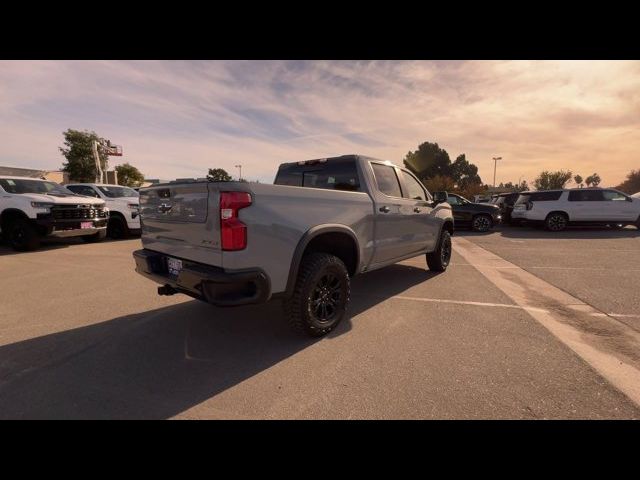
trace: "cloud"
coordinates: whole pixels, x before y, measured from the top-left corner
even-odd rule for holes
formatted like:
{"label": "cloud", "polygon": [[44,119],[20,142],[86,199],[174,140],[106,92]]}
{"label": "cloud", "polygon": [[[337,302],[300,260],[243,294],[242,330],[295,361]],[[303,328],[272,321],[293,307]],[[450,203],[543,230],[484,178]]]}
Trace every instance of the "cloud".
{"label": "cloud", "polygon": [[584,174],[599,172],[605,184],[618,184],[631,169],[640,167],[637,153],[640,146],[640,61],[451,61],[295,61],[1,61],[0,70],[0,164],[39,168],[59,168],[63,160],[57,149],[67,128],[88,129],[123,145],[125,156],[111,163],[129,161],[151,178],[202,177],[209,167],[221,167],[235,174],[234,164],[242,163],[245,176],[271,182],[279,163],[349,153],[360,153],[400,163],[404,155],[424,141],[436,141],[454,157],[461,153],[478,166],[485,182],[493,178],[493,155],[505,158],[498,168],[498,181],[515,181],[520,177],[532,180],[540,170],[560,167]]}

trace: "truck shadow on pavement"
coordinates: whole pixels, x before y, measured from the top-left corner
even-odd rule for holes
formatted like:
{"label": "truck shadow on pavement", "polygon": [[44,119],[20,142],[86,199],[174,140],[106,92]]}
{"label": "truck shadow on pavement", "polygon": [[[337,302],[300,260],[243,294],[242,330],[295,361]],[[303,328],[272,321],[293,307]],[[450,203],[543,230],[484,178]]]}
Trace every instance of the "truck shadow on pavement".
{"label": "truck shadow on pavement", "polygon": [[[291,333],[281,312],[281,302],[275,300],[265,304],[228,309],[216,308],[196,300],[6,345],[0,347],[0,418],[7,419],[86,419],[163,419],[172,417],[271,367],[320,341],[329,341],[352,330],[351,318],[392,296],[436,275],[424,269],[405,265],[394,265],[354,279],[352,290],[354,295],[347,316],[334,332],[323,339],[313,339]],[[229,412],[230,417],[238,416],[237,412]]]}

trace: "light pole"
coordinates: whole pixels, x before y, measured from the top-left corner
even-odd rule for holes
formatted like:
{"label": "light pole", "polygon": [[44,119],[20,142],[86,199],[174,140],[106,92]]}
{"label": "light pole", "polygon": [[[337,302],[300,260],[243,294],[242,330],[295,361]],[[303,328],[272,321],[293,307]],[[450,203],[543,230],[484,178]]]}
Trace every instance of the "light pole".
{"label": "light pole", "polygon": [[239,169],[239,180],[242,180],[242,175],[241,173],[242,165],[238,164],[240,165],[235,165],[235,167]]}
{"label": "light pole", "polygon": [[502,157],[493,157],[494,163],[494,176],[493,185],[494,189],[496,185],[496,172],[497,162],[498,160],[502,160]]}

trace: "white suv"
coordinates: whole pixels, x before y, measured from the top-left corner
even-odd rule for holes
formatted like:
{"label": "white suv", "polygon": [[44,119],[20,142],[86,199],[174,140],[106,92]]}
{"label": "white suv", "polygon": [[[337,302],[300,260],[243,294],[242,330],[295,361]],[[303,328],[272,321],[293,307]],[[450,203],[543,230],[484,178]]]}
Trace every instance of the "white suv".
{"label": "white suv", "polygon": [[22,251],[35,250],[43,237],[79,237],[88,242],[96,242],[102,240],[106,235],[109,213],[104,200],[79,196],[55,182],[32,178],[0,176],[0,232],[15,250]]}
{"label": "white suv", "polygon": [[139,199],[139,194],[133,189],[125,186],[106,184],[80,183],[66,184],[66,188],[78,194],[101,199],[105,201],[110,211],[110,215],[108,227],[108,234],[112,239],[126,238],[133,234],[140,234]]}
{"label": "white suv", "polygon": [[591,188],[554,190],[545,191],[524,192],[518,197],[512,213],[512,220],[543,224],[547,229],[553,231],[562,231],[569,225],[608,225],[615,228],[621,228],[627,225],[634,225],[640,229],[640,198],[635,198],[614,189]]}

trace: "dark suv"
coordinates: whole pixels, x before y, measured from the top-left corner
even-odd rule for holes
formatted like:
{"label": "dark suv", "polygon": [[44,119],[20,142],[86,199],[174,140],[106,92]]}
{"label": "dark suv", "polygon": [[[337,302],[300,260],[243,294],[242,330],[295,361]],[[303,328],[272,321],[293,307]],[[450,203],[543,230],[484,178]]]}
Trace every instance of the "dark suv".
{"label": "dark suv", "polygon": [[484,203],[474,203],[459,195],[450,193],[448,196],[448,202],[452,208],[455,223],[456,227],[470,227],[475,231],[484,232],[489,230],[496,224],[501,222],[501,213],[499,207],[495,205]]}

